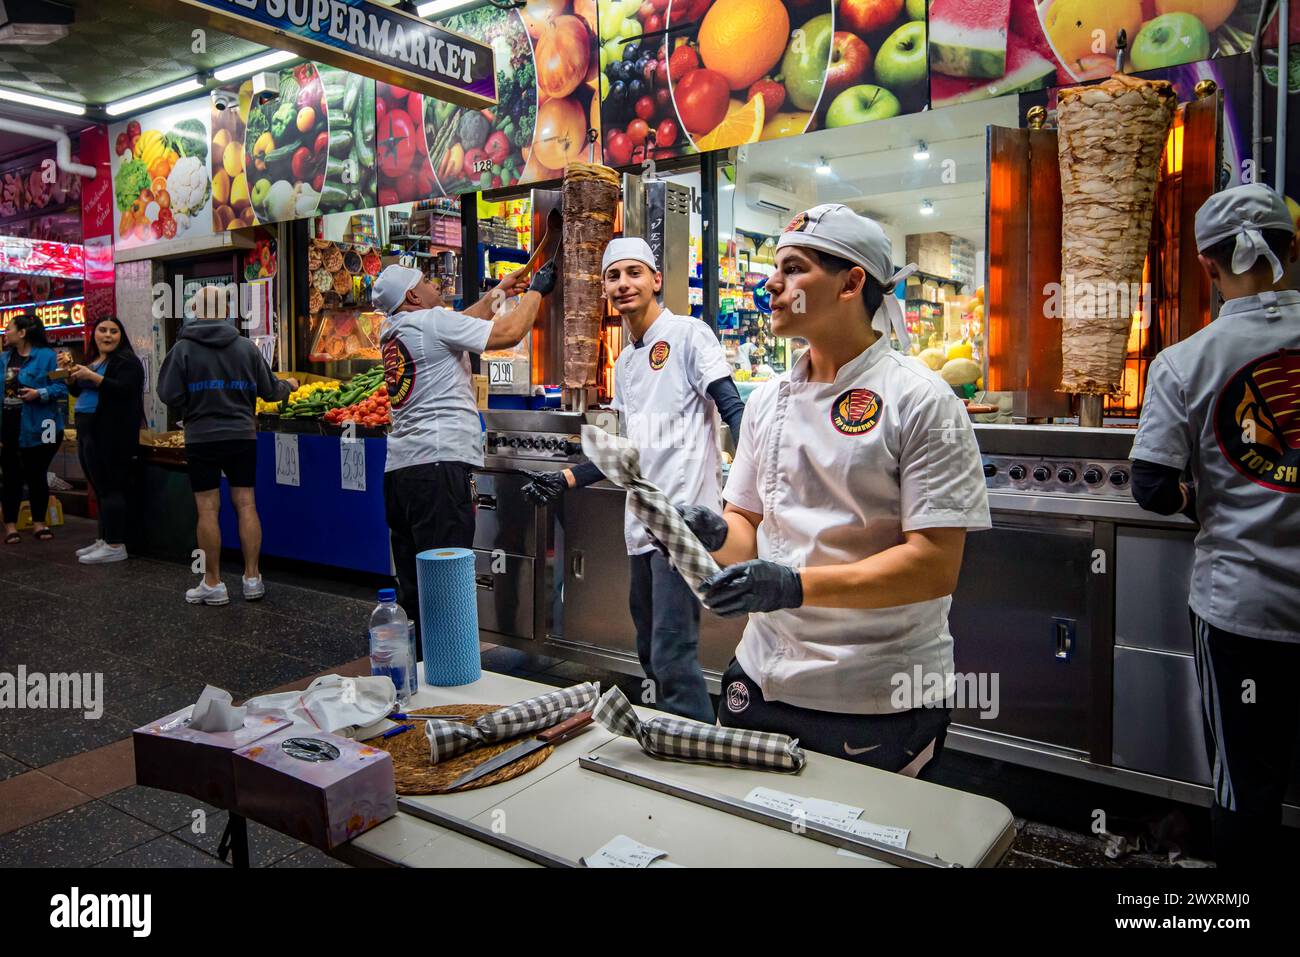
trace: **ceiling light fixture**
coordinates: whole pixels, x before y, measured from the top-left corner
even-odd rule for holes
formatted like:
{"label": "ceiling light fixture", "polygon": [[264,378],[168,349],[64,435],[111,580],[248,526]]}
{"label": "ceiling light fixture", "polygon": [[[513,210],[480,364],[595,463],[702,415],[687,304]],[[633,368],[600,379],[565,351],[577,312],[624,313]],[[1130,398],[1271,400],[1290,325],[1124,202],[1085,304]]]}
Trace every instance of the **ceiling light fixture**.
{"label": "ceiling light fixture", "polygon": [[927,160],[931,157],[926,142],[922,140],[917,142],[917,145],[913,155],[915,160],[919,162]]}
{"label": "ceiling light fixture", "polygon": [[720,187],[724,191],[729,191],[735,189],[735,184],[732,182],[726,182]]}
{"label": "ceiling light fixture", "polygon": [[462,8],[470,5],[470,0],[431,0],[416,7],[416,14],[421,17],[428,17],[449,12],[458,8]]}
{"label": "ceiling light fixture", "polygon": [[298,58],[298,54],[291,51],[276,50],[253,58],[224,66],[214,70],[214,76],[217,81],[224,82],[253,74],[260,71]]}
{"label": "ceiling light fixture", "polygon": [[202,89],[205,84],[197,77],[190,78],[125,99],[108,104],[104,109],[109,116],[116,116]]}
{"label": "ceiling light fixture", "polygon": [[927,199],[922,201],[920,209],[921,215],[929,216],[934,214],[934,207],[931,201]]}
{"label": "ceiling light fixture", "polygon": [[833,170],[825,157],[820,157],[816,169],[817,173],[821,175],[830,175]]}
{"label": "ceiling light fixture", "polygon": [[79,116],[86,114],[86,105],[32,95],[6,88],[0,88],[0,100],[12,102],[41,109],[51,110]]}

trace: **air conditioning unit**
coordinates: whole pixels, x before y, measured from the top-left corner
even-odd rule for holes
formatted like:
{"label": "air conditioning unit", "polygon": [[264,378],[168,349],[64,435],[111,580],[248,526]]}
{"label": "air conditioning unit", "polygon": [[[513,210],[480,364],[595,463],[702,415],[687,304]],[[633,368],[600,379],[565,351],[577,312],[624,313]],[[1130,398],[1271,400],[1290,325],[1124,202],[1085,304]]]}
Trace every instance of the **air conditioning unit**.
{"label": "air conditioning unit", "polygon": [[744,197],[746,205],[753,209],[775,214],[781,216],[787,216],[800,208],[800,201],[796,195],[766,183],[751,183],[746,185]]}

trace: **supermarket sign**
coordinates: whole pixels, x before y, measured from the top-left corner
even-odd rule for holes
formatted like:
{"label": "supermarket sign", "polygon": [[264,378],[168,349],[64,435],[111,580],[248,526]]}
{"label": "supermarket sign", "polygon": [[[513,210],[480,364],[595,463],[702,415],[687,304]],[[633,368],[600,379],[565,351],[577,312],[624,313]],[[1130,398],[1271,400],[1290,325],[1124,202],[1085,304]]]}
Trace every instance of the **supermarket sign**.
{"label": "supermarket sign", "polygon": [[147,0],[162,12],[182,15],[214,29],[287,51],[476,110],[496,105],[495,62],[492,47],[395,8],[368,0]]}
{"label": "supermarket sign", "polygon": [[31,303],[0,308],[0,324],[7,326],[11,319],[31,311],[41,320],[48,332],[56,327],[68,327],[81,326],[84,322],[84,301],[82,296],[38,303]]}

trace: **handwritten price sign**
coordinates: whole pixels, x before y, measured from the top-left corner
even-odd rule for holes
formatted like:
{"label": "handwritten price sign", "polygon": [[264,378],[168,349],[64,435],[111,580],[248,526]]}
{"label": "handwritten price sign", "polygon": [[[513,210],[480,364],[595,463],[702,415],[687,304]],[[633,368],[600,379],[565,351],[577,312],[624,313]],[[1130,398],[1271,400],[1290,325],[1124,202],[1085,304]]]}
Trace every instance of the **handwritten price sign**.
{"label": "handwritten price sign", "polygon": [[364,440],[340,441],[342,489],[366,492],[366,470],[365,445]]}
{"label": "handwritten price sign", "polygon": [[295,487],[300,486],[300,465],[298,439],[296,434],[275,433],[275,462],[276,466],[275,477],[276,483]]}

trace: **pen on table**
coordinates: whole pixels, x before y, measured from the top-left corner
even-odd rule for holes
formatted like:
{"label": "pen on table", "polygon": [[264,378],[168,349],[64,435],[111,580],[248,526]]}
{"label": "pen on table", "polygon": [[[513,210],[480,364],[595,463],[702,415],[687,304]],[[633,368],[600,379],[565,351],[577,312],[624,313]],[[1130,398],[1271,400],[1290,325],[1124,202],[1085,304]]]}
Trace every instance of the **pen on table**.
{"label": "pen on table", "polygon": [[426,715],[402,713],[398,712],[388,716],[390,720],[461,720],[466,718],[466,715]]}
{"label": "pen on table", "polygon": [[407,731],[411,730],[414,726],[412,725],[403,725],[387,730],[378,736],[382,739],[390,738]]}

